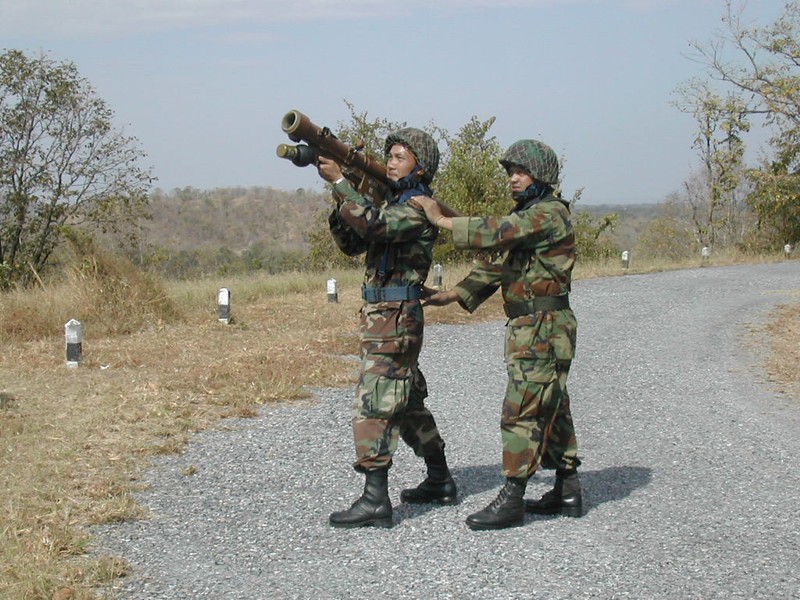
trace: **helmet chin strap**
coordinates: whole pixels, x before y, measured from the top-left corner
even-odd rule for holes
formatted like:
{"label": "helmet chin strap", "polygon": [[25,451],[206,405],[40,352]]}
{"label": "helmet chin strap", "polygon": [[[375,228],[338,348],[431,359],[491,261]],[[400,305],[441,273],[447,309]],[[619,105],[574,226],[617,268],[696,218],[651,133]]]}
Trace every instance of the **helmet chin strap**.
{"label": "helmet chin strap", "polygon": [[512,196],[518,205],[533,200],[537,200],[542,198],[553,189],[551,185],[540,181],[535,180],[532,184],[527,187],[523,192],[513,192]]}

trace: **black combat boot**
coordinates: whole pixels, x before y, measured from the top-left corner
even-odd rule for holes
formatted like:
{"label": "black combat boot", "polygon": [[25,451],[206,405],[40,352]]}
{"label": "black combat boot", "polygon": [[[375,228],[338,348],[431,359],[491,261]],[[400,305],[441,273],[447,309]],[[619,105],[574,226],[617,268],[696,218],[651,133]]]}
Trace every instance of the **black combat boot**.
{"label": "black combat boot", "polygon": [[554,488],[546,493],[538,500],[525,500],[525,508],[527,512],[538,514],[558,514],[571,517],[581,517],[583,513],[582,504],[582,492],[580,480],[576,470],[568,471],[556,470],[556,480]]}
{"label": "black combat boot", "polygon": [[388,468],[366,471],[366,479],[363,493],[361,497],[353,503],[349,510],[332,513],[329,518],[330,525],[336,527],[350,528],[366,526],[387,527],[392,527],[392,508],[388,493]]}
{"label": "black combat boot", "polygon": [[467,517],[466,522],[469,527],[474,530],[489,530],[502,529],[522,525],[524,521],[525,509],[523,498],[528,480],[519,478],[508,478],[505,485],[500,491],[496,499],[484,509]]}
{"label": "black combat boot", "polygon": [[457,500],[457,489],[446,462],[444,451],[443,450],[434,455],[424,457],[427,468],[427,478],[415,488],[404,489],[401,493],[401,501],[408,503],[424,503],[455,504]]}

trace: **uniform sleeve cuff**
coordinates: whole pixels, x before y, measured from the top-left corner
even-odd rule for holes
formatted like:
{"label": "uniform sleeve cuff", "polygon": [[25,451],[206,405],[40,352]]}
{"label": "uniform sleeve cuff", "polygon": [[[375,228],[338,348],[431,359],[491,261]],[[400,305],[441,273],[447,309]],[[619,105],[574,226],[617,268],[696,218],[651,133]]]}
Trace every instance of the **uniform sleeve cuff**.
{"label": "uniform sleeve cuff", "polygon": [[452,230],[454,246],[458,248],[469,248],[469,221],[470,217],[452,217]]}

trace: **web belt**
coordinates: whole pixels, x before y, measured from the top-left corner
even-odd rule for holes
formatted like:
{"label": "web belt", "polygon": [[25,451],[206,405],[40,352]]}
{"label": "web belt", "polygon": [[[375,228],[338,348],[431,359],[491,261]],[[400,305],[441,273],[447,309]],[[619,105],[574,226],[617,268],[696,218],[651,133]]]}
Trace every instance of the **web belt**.
{"label": "web belt", "polygon": [[508,318],[514,318],[538,312],[560,310],[571,308],[567,294],[562,296],[548,296],[536,297],[531,300],[507,303],[503,304],[505,313]]}
{"label": "web belt", "polygon": [[421,290],[420,286],[402,286],[380,287],[372,287],[362,286],[362,298],[369,303],[399,301],[414,300],[421,298]]}

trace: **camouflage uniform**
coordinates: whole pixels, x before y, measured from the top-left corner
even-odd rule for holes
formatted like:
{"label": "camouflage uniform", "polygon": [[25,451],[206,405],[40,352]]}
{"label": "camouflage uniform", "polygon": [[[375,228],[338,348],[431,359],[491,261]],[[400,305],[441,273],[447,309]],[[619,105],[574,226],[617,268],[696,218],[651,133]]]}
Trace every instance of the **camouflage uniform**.
{"label": "camouflage uniform", "polygon": [[[541,197],[521,203],[507,216],[486,218],[466,217],[453,218],[453,239],[456,247],[497,251],[496,258],[479,263],[455,288],[461,307],[471,312],[501,287],[508,316],[505,339],[505,353],[508,381],[501,417],[503,452],[503,472],[506,477],[526,480],[540,467],[574,472],[580,463],[567,390],[567,378],[575,350],[577,323],[574,314],[565,301],[571,286],[571,273],[576,259],[575,240],[568,207],[547,185]],[[514,157],[514,151],[520,148],[515,144],[506,155],[504,165],[524,163],[523,157]],[[552,301],[541,310],[534,308],[534,302],[542,303]]]}
{"label": "camouflage uniform", "polygon": [[[353,407],[353,431],[356,450],[355,470],[363,472],[390,467],[400,436],[420,457],[441,452],[445,448],[433,416],[423,403],[428,394],[426,382],[418,364],[424,334],[424,316],[420,300],[416,298],[402,301],[366,301],[360,312],[361,369]],[[345,254],[353,256],[366,252],[364,284],[366,289],[420,288],[428,276],[438,229],[430,225],[423,211],[406,204],[407,197],[426,192],[419,189],[390,192],[378,206],[369,198],[361,195],[346,182],[340,182],[333,187],[338,206],[329,217],[330,230],[337,245]],[[431,179],[438,165],[438,150],[433,154],[421,156],[418,143],[414,149],[418,163],[426,169],[425,184]],[[398,132],[401,138],[423,134],[411,128]],[[397,137],[387,137],[387,152]]]}

